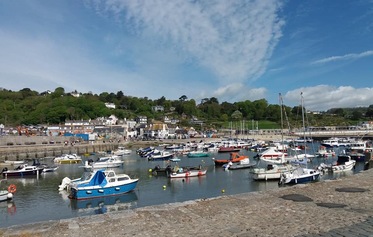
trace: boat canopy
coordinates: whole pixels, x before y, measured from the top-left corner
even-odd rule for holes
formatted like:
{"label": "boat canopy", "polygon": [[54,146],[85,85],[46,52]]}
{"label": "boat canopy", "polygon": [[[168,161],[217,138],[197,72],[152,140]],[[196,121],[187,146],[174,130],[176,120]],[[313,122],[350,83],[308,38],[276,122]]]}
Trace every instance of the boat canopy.
{"label": "boat canopy", "polygon": [[93,186],[98,186],[96,185],[104,186],[108,183],[107,182],[104,171],[102,170],[97,170],[94,175],[88,183],[83,183],[78,185],[78,187]]}

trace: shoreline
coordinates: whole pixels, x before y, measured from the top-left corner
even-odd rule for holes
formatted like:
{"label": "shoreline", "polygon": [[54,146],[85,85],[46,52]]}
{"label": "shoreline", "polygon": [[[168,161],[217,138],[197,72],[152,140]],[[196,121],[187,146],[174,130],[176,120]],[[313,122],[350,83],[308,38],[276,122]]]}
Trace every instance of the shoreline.
{"label": "shoreline", "polygon": [[[373,170],[366,170],[354,175],[345,176],[339,179],[285,187],[279,189],[231,195],[222,194],[220,197],[144,207],[106,214],[49,221],[37,223],[0,228],[0,235],[5,236],[141,236],[164,236],[168,235],[189,236],[329,236],[356,236],[360,234],[373,235]],[[286,195],[299,196],[298,201],[285,199]],[[306,197],[309,201],[302,201],[299,197]]]}

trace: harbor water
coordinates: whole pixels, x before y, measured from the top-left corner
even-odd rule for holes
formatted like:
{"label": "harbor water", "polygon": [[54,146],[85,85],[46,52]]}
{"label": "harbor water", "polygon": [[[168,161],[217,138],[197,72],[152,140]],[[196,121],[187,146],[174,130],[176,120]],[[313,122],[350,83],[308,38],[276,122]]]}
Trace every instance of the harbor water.
{"label": "harbor water", "polygon": [[[123,156],[124,163],[123,167],[115,168],[117,173],[125,173],[134,178],[139,178],[139,183],[133,192],[122,195],[78,201],[69,199],[65,191],[58,191],[58,187],[64,177],[79,178],[84,172],[81,164],[63,164],[54,172],[41,174],[38,178],[34,177],[22,178],[8,178],[7,185],[16,184],[17,190],[12,201],[0,202],[0,227],[8,227],[14,225],[26,224],[44,221],[70,218],[91,215],[95,215],[153,205],[216,197],[223,195],[229,195],[249,192],[262,191],[280,188],[277,181],[254,181],[251,177],[249,169],[225,171],[222,167],[214,165],[212,158],[223,159],[229,159],[229,153],[213,153],[209,157],[191,158],[183,156],[178,164],[180,166],[197,166],[201,165],[208,168],[206,176],[192,177],[185,179],[170,179],[163,175],[155,175],[148,171],[158,165],[165,168],[170,162],[164,161],[149,161],[138,156],[134,150],[131,155]],[[364,163],[358,163],[353,171],[336,174],[324,174],[320,179],[333,179],[343,175],[351,175],[364,169]],[[316,167],[322,162],[326,163],[334,161],[335,158],[314,158],[308,167]],[[247,155],[255,162],[253,158],[257,153],[243,149],[240,154]],[[52,158],[45,158],[41,163],[53,164]],[[97,159],[94,155],[86,157],[82,160]],[[176,164],[172,161],[171,165]]]}

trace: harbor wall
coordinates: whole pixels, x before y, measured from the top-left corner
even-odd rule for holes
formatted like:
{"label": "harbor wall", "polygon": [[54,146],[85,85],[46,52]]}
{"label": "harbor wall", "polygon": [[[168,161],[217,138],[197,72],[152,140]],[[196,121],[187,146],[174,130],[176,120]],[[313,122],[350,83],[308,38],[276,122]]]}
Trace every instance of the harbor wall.
{"label": "harbor wall", "polygon": [[21,161],[26,159],[30,159],[50,157],[54,157],[59,156],[63,154],[70,154],[75,153],[80,155],[96,153],[102,151],[111,151],[116,149],[123,144],[115,143],[109,143],[98,142],[94,143],[90,143],[76,144],[72,145],[70,144],[66,145],[62,144],[38,144],[24,145],[2,146],[0,148],[0,162],[3,162],[7,160],[12,161]]}

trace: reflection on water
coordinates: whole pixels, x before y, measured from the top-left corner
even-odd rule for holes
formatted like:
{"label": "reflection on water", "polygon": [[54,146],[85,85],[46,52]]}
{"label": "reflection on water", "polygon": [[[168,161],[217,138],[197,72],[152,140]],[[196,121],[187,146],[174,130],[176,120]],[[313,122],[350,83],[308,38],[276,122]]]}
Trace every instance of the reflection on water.
{"label": "reflection on water", "polygon": [[13,200],[9,200],[11,201],[6,201],[0,202],[0,223],[2,223],[6,222],[15,215],[17,211],[15,203]]}
{"label": "reflection on water", "polygon": [[131,209],[136,207],[137,202],[138,198],[136,192],[131,192],[126,194],[104,197],[85,200],[79,200],[71,199],[69,206],[74,210],[78,210],[83,212],[87,212],[93,214],[101,214],[109,212],[120,211]]}
{"label": "reflection on water", "polygon": [[[17,185],[17,191],[14,196],[13,202],[0,202],[0,227],[44,221],[61,219],[106,213],[153,205],[207,198],[257,191],[264,191],[279,188],[277,181],[255,181],[251,178],[250,169],[224,171],[220,166],[215,167],[211,158],[224,159],[229,158],[229,154],[217,153],[207,158],[189,158],[180,156],[181,161],[177,163],[180,167],[185,166],[195,166],[202,165],[208,169],[206,176],[175,179],[170,179],[163,175],[153,175],[148,171],[156,166],[165,167],[171,162],[163,161],[149,161],[132,152],[131,155],[123,157],[124,166],[114,170],[118,173],[125,173],[134,178],[140,178],[139,183],[133,192],[121,195],[87,200],[70,200],[65,191],[59,192],[58,187],[64,177],[68,177],[72,179],[81,177],[83,172],[82,164],[61,164],[55,172],[41,174],[38,179],[34,177],[22,178],[9,178],[8,183]],[[344,172],[337,174],[324,174],[320,179],[331,179],[353,174],[363,169],[363,164],[357,163],[356,169],[350,172]],[[320,164],[332,162],[336,157],[330,158],[314,158],[308,167],[316,167]],[[247,155],[252,159],[257,154],[243,149],[242,154]],[[98,159],[94,155],[83,159]],[[171,165],[176,165],[172,161]]]}

